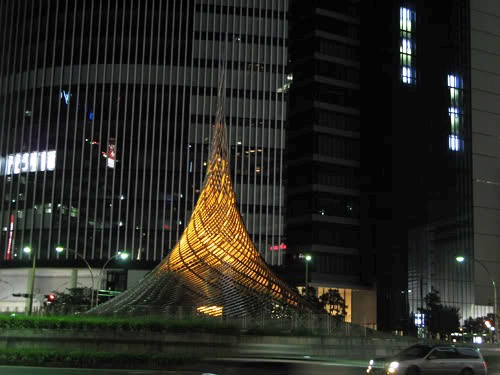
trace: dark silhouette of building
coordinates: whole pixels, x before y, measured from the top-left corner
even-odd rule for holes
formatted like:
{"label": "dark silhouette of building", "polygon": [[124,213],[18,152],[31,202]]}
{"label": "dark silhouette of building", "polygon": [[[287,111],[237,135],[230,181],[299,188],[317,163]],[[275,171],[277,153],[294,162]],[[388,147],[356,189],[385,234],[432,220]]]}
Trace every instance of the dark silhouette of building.
{"label": "dark silhouette of building", "polygon": [[[377,292],[377,327],[384,330],[407,329],[410,314],[417,313],[423,298],[433,286],[440,291],[443,303],[459,306],[465,317],[471,313],[473,301],[471,264],[461,269],[456,267],[455,256],[460,253],[473,258],[472,227],[471,145],[469,8],[467,1],[357,1],[331,1],[292,2],[290,26],[290,72],[294,75],[289,100],[290,108],[287,153],[287,225],[288,245],[297,253],[309,252],[314,256],[311,284],[356,289],[371,285]],[[300,268],[300,259],[296,256],[292,260]]]}

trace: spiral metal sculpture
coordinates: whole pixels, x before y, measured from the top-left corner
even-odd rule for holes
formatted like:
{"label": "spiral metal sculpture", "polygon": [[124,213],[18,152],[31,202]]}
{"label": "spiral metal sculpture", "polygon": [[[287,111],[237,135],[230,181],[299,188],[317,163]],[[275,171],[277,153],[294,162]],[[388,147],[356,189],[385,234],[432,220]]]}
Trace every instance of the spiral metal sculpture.
{"label": "spiral metal sculpture", "polygon": [[309,306],[297,292],[276,276],[264,261],[250,238],[238,209],[230,177],[223,105],[224,77],[219,82],[218,102],[210,155],[207,171],[201,192],[189,222],[177,244],[161,263],[135,286],[111,300],[92,309],[89,313],[101,315],[112,314],[143,315],[167,312],[178,306],[186,307],[196,313],[217,316],[239,317],[251,314],[275,313],[280,310],[310,310]]}

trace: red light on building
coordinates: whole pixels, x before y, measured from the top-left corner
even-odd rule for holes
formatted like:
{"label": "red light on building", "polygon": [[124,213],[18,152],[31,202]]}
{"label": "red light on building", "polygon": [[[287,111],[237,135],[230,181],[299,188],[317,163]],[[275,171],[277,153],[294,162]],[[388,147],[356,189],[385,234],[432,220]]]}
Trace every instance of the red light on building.
{"label": "red light on building", "polygon": [[269,250],[272,251],[286,250],[287,248],[286,244],[284,243],[279,244],[281,245],[274,245],[269,247]]}

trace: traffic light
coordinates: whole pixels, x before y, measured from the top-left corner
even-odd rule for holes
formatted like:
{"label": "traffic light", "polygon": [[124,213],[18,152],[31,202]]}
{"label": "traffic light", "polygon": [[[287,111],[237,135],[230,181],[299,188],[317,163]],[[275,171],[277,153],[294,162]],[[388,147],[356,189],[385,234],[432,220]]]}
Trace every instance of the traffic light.
{"label": "traffic light", "polygon": [[57,296],[57,295],[53,293],[49,293],[51,294],[45,295],[45,297],[47,300],[47,304],[51,304],[52,303],[56,300]]}

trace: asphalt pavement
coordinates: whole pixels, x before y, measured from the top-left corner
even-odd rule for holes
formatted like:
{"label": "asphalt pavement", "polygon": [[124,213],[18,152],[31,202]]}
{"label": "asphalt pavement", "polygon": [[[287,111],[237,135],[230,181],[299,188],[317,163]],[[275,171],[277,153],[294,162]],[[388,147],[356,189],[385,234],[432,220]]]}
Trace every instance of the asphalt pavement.
{"label": "asphalt pavement", "polygon": [[365,368],[348,364],[331,364],[303,361],[248,359],[235,360],[234,359],[221,361],[209,361],[202,363],[191,364],[184,369],[178,370],[151,371],[147,370],[127,370],[93,369],[60,368],[7,366],[0,366],[0,375],[7,375],[102,375],[106,374],[115,375],[155,375],[166,374],[171,375],[175,374],[182,375],[286,375],[329,375],[333,374],[338,375],[357,375],[365,372]]}
{"label": "asphalt pavement", "polygon": [[[205,361],[186,365],[179,369],[166,369],[162,371],[142,370],[135,369],[131,370],[109,369],[87,369],[65,368],[10,366],[0,366],[0,375],[110,375],[158,375],[162,374],[169,375],[280,375],[357,375],[366,373],[366,364],[362,361],[339,360],[335,361],[317,361],[306,357],[302,359],[274,359],[252,358],[231,358]],[[496,366],[489,368],[489,375],[500,375],[500,368]]]}

